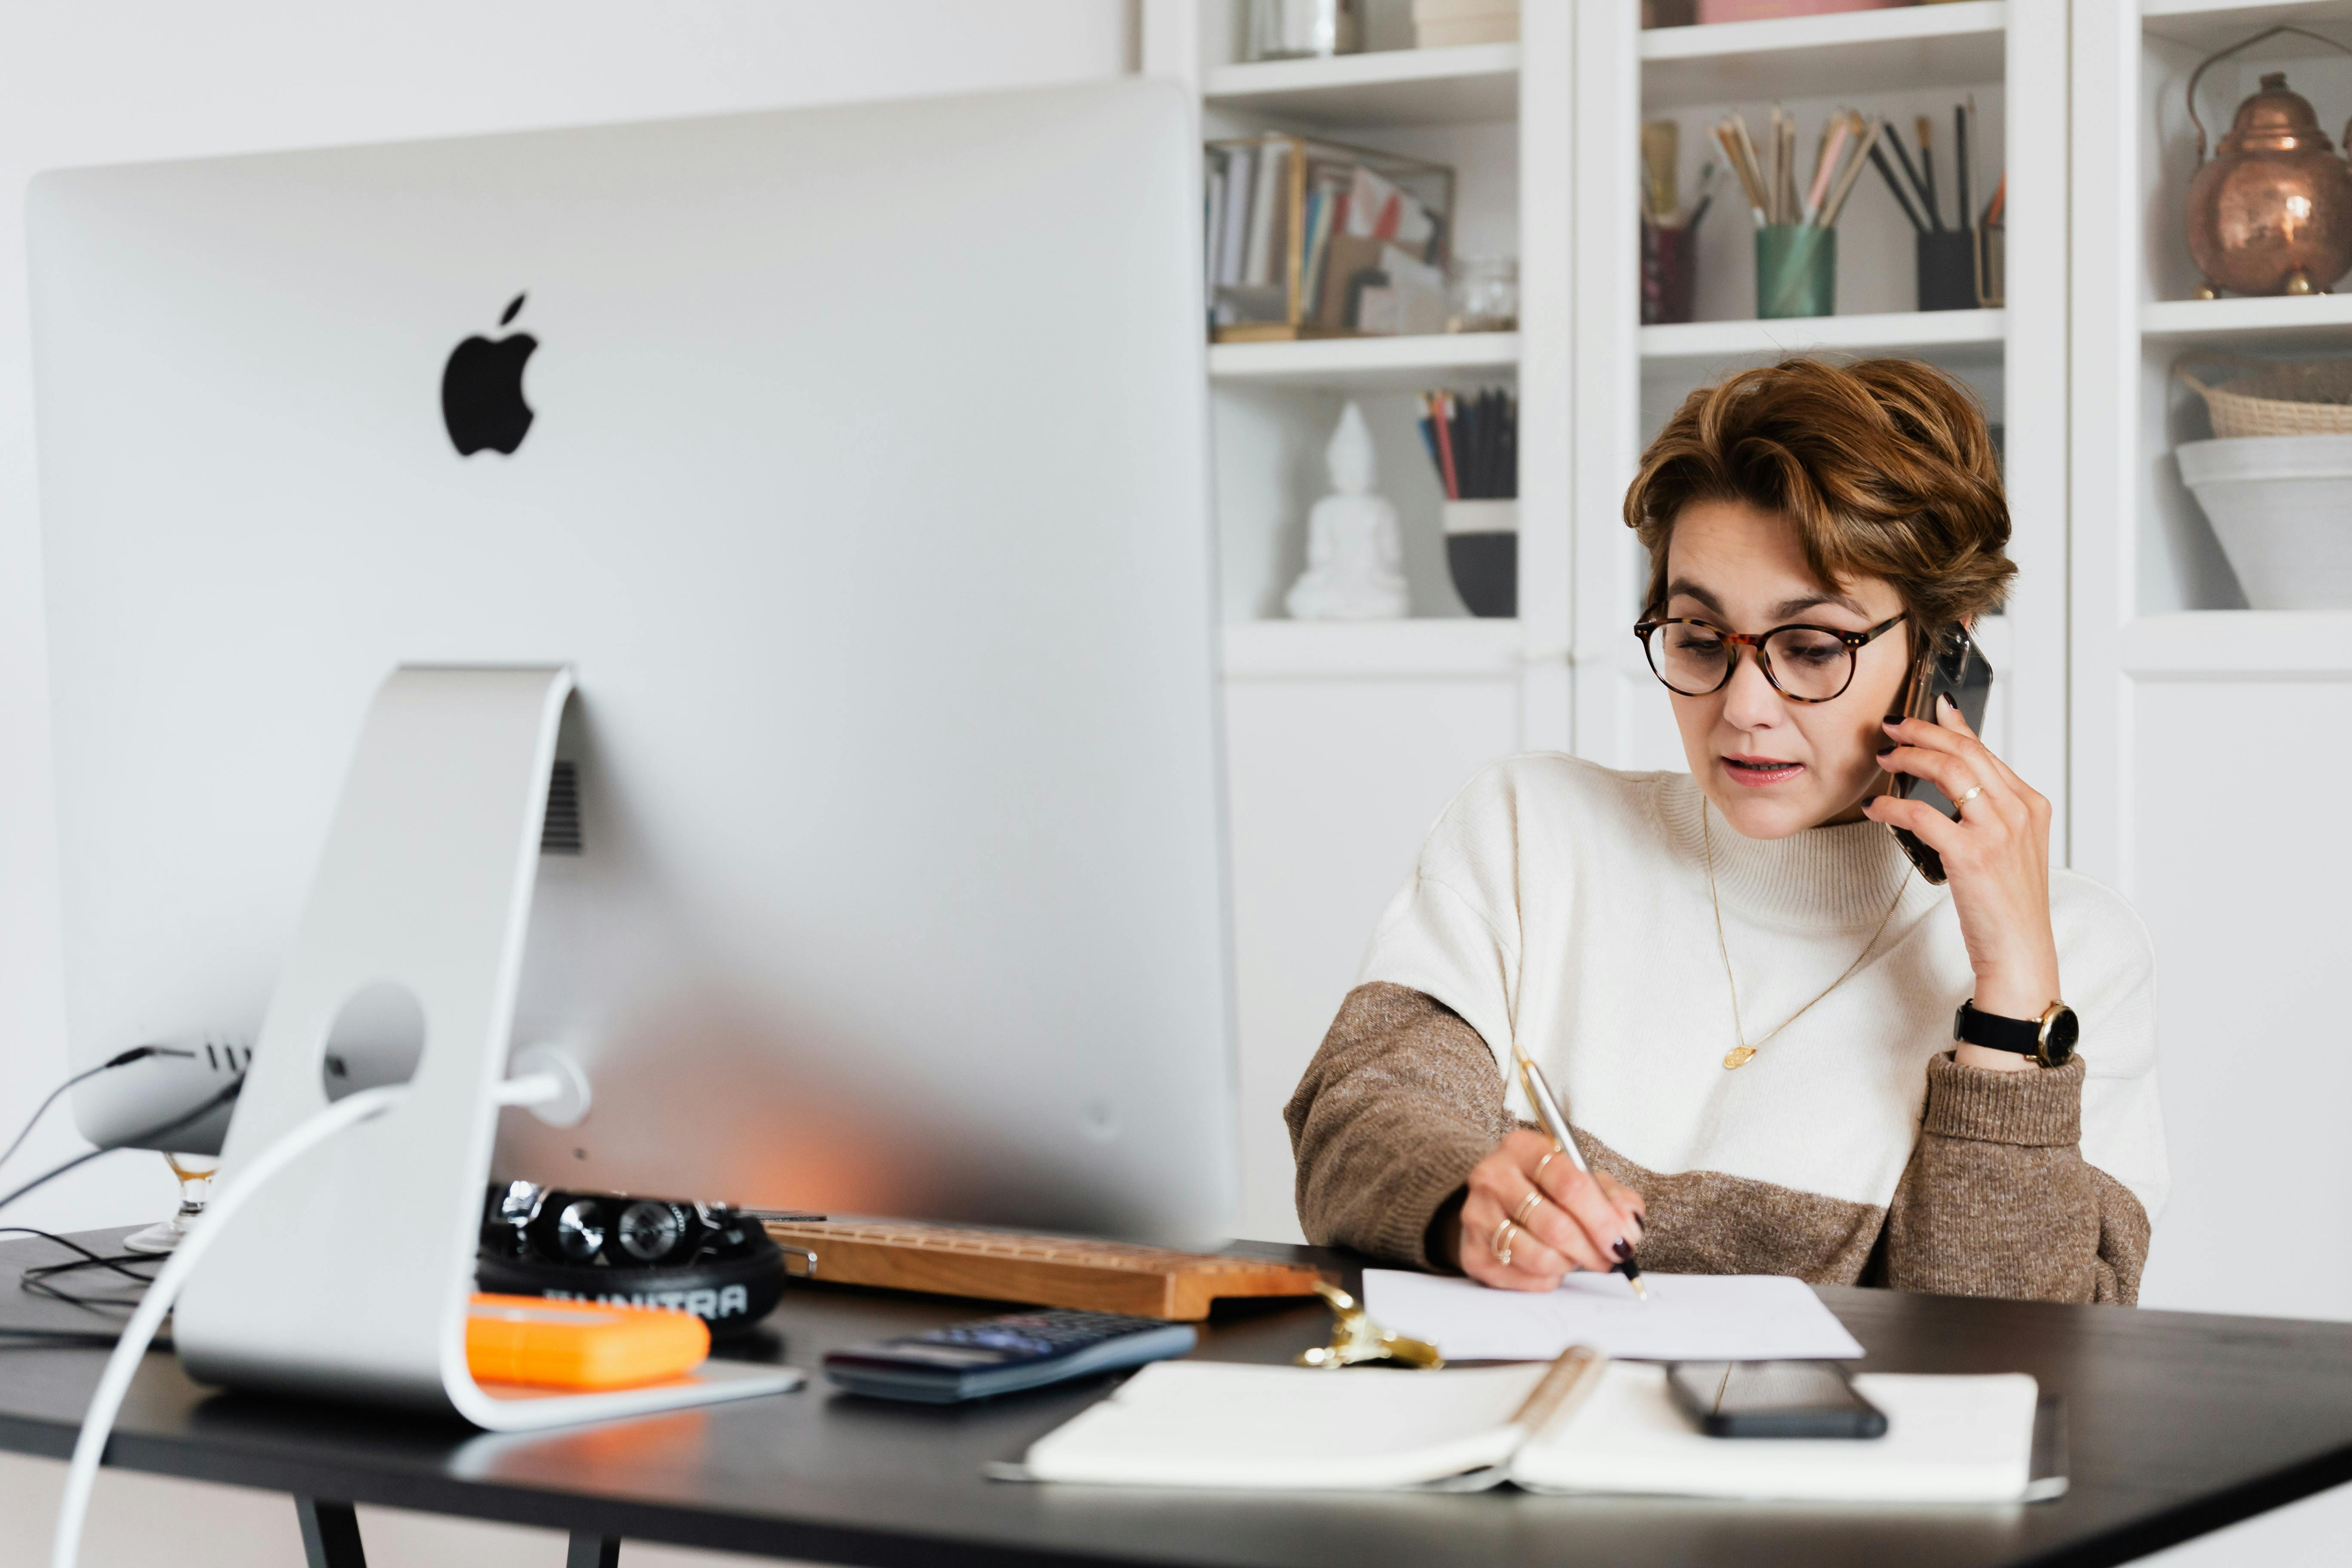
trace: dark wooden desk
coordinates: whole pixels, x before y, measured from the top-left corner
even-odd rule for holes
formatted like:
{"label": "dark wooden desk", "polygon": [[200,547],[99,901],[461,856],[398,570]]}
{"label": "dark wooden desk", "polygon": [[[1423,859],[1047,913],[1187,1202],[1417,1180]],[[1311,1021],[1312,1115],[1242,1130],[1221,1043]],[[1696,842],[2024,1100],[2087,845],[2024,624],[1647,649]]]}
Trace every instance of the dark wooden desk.
{"label": "dark wooden desk", "polygon": [[[845,1563],[1376,1565],[1450,1563],[1770,1564],[2102,1564],[2122,1562],[2352,1479],[2352,1325],[1944,1299],[1835,1288],[1822,1294],[1865,1347],[1871,1370],[2031,1373],[2068,1401],[2073,1489],[2061,1502],[1993,1509],[1793,1506],[1484,1495],[1267,1495],[1018,1485],[982,1480],[982,1461],[1017,1457],[1029,1442],[1101,1395],[1101,1379],[963,1409],[893,1405],[830,1394],[814,1370],[828,1347],[1000,1310],[978,1303],[796,1287],[776,1316],[769,1354],[812,1371],[811,1387],[793,1394],[553,1435],[506,1437],[378,1413],[215,1394],[188,1382],[171,1355],[152,1354],[124,1408],[108,1460],[128,1468],[328,1499],[495,1520],[574,1532],[574,1563],[612,1561],[604,1542],[634,1539]],[[0,1350],[0,1448],[67,1457],[104,1352],[47,1347]],[[1318,1304],[1270,1303],[1220,1316],[1198,1352],[1222,1360],[1277,1363],[1318,1339],[1328,1319]],[[72,1309],[23,1296],[16,1286],[26,1264],[59,1255],[47,1242],[0,1243],[0,1324],[87,1322]],[[1250,1247],[1348,1267],[1335,1254]]]}

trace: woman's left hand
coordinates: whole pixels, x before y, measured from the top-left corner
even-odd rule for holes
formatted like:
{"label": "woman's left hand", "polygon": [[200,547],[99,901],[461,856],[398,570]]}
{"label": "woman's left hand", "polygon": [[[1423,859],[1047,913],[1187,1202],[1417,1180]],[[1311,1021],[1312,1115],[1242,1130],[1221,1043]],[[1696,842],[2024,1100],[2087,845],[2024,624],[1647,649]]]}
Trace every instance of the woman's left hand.
{"label": "woman's left hand", "polygon": [[[2050,805],[1986,747],[1947,698],[1939,705],[1939,722],[1913,719],[1884,725],[1891,745],[1877,760],[1886,772],[1926,778],[1961,807],[1957,823],[1925,802],[1880,795],[1864,807],[1870,819],[1910,831],[1941,856],[1976,980],[1974,1005],[1981,1011],[2008,1018],[2035,1019],[2061,994],[2049,897]],[[1962,1043],[1956,1059],[1969,1065],[2012,1070],[2035,1065],[2030,1058]]]}

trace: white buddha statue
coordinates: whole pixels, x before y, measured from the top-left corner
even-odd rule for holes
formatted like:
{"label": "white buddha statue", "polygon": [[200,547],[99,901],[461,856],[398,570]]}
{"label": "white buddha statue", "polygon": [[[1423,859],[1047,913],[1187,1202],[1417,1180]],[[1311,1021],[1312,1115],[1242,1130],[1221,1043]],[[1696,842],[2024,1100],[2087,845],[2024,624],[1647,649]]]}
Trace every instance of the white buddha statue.
{"label": "white buddha statue", "polygon": [[1409,612],[1408,588],[1401,569],[1402,545],[1400,523],[1393,505],[1371,491],[1376,479],[1376,457],[1370,429],[1357,403],[1349,402],[1325,453],[1334,492],[1317,501],[1308,517],[1307,568],[1287,592],[1285,603],[1291,616],[1301,619],[1374,619],[1404,617]]}

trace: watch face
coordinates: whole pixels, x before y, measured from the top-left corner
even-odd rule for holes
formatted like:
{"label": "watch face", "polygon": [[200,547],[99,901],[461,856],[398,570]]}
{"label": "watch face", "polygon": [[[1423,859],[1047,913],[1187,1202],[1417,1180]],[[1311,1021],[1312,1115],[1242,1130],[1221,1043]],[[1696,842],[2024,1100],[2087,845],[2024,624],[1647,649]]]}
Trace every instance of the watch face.
{"label": "watch face", "polygon": [[2071,1007],[2063,1007],[2048,1019],[2044,1037],[2046,1058],[2053,1065],[2063,1065],[2073,1057],[2079,1037],[2080,1028],[2077,1016]]}

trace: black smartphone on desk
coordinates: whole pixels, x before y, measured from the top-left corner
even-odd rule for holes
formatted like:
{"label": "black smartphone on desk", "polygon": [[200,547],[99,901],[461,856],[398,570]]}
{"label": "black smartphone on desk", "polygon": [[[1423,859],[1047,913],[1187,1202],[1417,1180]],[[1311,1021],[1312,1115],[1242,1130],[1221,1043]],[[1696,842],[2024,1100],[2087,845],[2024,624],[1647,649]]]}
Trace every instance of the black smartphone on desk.
{"label": "black smartphone on desk", "polygon": [[[1906,688],[1902,710],[1906,718],[1939,722],[1938,703],[1944,697],[1951,700],[1972,731],[1981,732],[1992,677],[1990,666],[1964,626],[1952,622],[1932,637],[1915,660]],[[1960,810],[1932,783],[1915,775],[1893,773],[1890,792],[1898,797],[1925,801],[1950,819],[1958,820]],[[1892,829],[1909,859],[1929,884],[1943,885],[1948,877],[1938,853],[1905,828]]]}
{"label": "black smartphone on desk", "polygon": [[1885,1415],[1855,1391],[1845,1370],[1834,1363],[1811,1361],[1678,1363],[1667,1365],[1667,1384],[1674,1402],[1707,1436],[1720,1437],[1805,1438],[1875,1438],[1888,1428]]}

